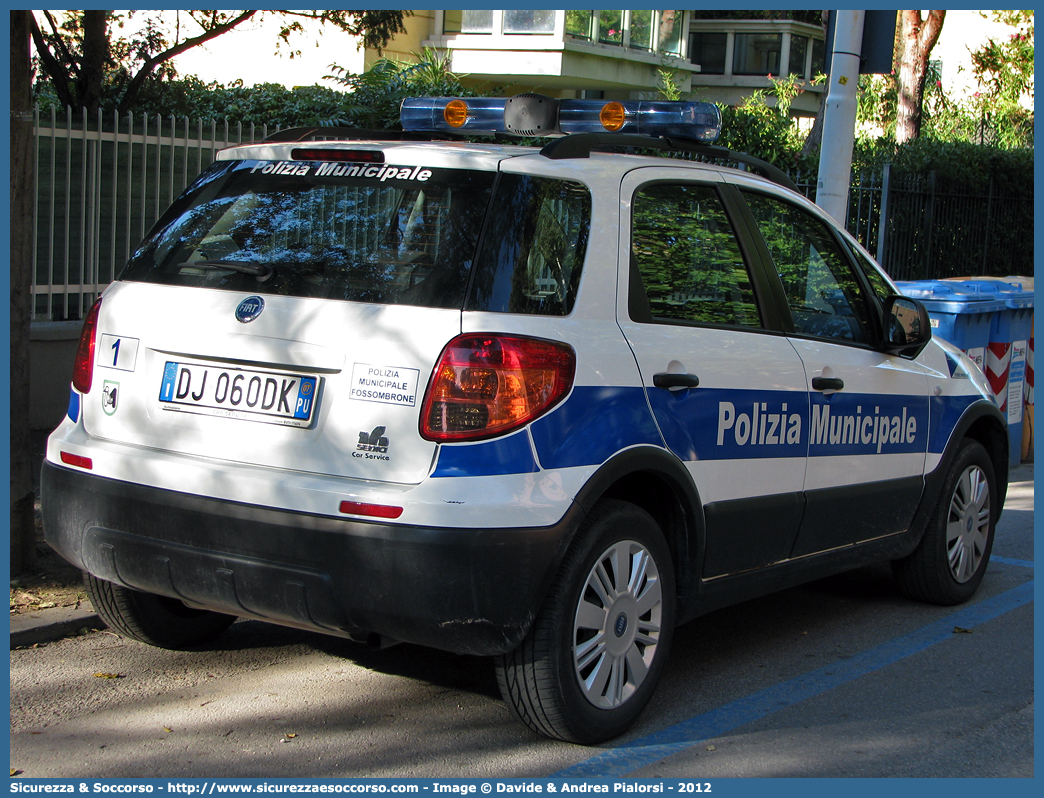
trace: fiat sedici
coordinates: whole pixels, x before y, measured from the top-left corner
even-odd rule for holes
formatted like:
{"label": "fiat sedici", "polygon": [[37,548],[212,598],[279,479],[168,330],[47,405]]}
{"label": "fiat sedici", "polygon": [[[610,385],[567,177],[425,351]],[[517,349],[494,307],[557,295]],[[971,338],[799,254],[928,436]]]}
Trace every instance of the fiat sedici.
{"label": "fiat sedici", "polygon": [[[242,616],[382,645],[403,642],[493,658],[503,696],[516,717],[539,734],[587,744],[625,732],[651,698],[678,624],[729,604],[873,562],[890,561],[903,593],[943,605],[968,600],[983,579],[1008,476],[1005,425],[984,377],[960,351],[932,337],[923,306],[902,296],[859,245],[766,163],[713,146],[721,118],[713,105],[559,100],[527,94],[507,100],[411,99],[402,104],[403,135],[380,141],[336,129],[296,130],[225,151],[168,210],[84,320],[67,417],[50,438],[42,476],[46,540],[83,571],[93,606],[110,626],[128,638],[167,648],[203,646]],[[542,148],[504,142],[511,135],[549,138]]]}

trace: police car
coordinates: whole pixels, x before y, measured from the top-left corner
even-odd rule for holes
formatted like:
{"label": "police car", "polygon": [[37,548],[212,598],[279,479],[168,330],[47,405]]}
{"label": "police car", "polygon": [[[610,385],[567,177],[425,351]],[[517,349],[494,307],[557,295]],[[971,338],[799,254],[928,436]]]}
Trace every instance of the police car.
{"label": "police car", "polygon": [[[93,605],[108,624],[127,637],[169,649],[203,645],[242,616],[383,645],[401,641],[494,659],[503,697],[524,725],[554,738],[590,744],[624,733],[651,698],[678,624],[730,604],[872,562],[892,561],[900,590],[920,600],[952,605],[970,598],[984,576],[1008,478],[1005,421],[981,372],[959,350],[932,337],[924,308],[899,293],[857,242],[766,163],[712,146],[721,118],[712,104],[575,101],[528,95],[507,99],[405,100],[399,141],[329,129],[286,131],[264,142],[228,148],[165,214],[85,318],[66,419],[50,437],[42,477],[46,540],[83,571]],[[505,143],[502,134],[550,137],[542,147]],[[483,134],[494,143],[473,143],[458,134]]]}

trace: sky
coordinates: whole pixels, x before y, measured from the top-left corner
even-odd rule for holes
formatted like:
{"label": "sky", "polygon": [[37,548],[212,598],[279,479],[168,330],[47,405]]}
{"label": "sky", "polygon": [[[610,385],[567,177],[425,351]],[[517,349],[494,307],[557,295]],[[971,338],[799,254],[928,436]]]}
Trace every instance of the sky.
{"label": "sky", "polygon": [[[205,82],[215,81],[226,84],[241,78],[246,86],[269,82],[278,83],[288,86],[321,84],[333,87],[333,83],[321,79],[332,72],[328,66],[333,63],[355,72],[362,70],[362,54],[357,51],[349,36],[331,29],[322,34],[303,32],[290,39],[293,49],[301,49],[301,56],[291,59],[288,54],[290,49],[280,43],[280,55],[275,55],[280,25],[278,19],[268,17],[259,22],[253,19],[207,44],[192,49],[174,59],[174,65],[181,76],[196,75]],[[125,35],[143,21],[145,15],[161,14],[170,23],[172,32],[177,12],[137,11],[124,29]],[[192,24],[182,11],[181,18],[183,26]],[[190,35],[196,35],[197,28],[188,28]],[[167,37],[173,42],[173,34]]]}

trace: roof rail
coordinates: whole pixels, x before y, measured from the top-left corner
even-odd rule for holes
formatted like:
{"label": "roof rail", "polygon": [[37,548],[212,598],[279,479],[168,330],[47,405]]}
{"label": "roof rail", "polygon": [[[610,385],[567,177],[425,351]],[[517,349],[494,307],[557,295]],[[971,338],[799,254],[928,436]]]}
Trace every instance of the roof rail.
{"label": "roof rail", "polygon": [[675,137],[659,137],[629,134],[577,133],[552,140],[540,150],[540,154],[552,159],[587,158],[592,151],[612,149],[621,147],[654,149],[665,151],[694,153],[709,159],[734,161],[743,165],[773,182],[795,191],[799,190],[792,179],[776,166],[748,154],[713,145]]}
{"label": "roof rail", "polygon": [[357,141],[362,140],[385,141],[420,141],[443,140],[463,140],[463,136],[455,136],[451,134],[405,131],[360,129],[344,127],[326,126],[289,128],[278,131],[264,139],[262,143],[283,143],[324,140],[342,140]]}

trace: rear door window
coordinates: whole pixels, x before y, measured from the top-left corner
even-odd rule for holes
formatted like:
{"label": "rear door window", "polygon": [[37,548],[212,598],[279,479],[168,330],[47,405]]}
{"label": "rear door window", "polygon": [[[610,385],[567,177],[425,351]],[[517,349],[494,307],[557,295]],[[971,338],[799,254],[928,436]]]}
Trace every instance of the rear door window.
{"label": "rear door window", "polygon": [[706,185],[660,183],[643,187],[634,196],[631,255],[645,291],[651,321],[663,323],[689,323],[759,328],[761,323],[752,283],[732,226],[714,188]]}
{"label": "rear door window", "polygon": [[503,174],[498,182],[475,271],[468,310],[563,316],[571,312],[576,296],[590,232],[591,198],[589,190],[578,182],[516,174]]}
{"label": "rear door window", "polygon": [[174,206],[132,258],[121,279],[305,297],[451,308],[460,308],[495,176],[493,172],[350,163],[236,161],[219,164],[201,178],[188,196]]}

